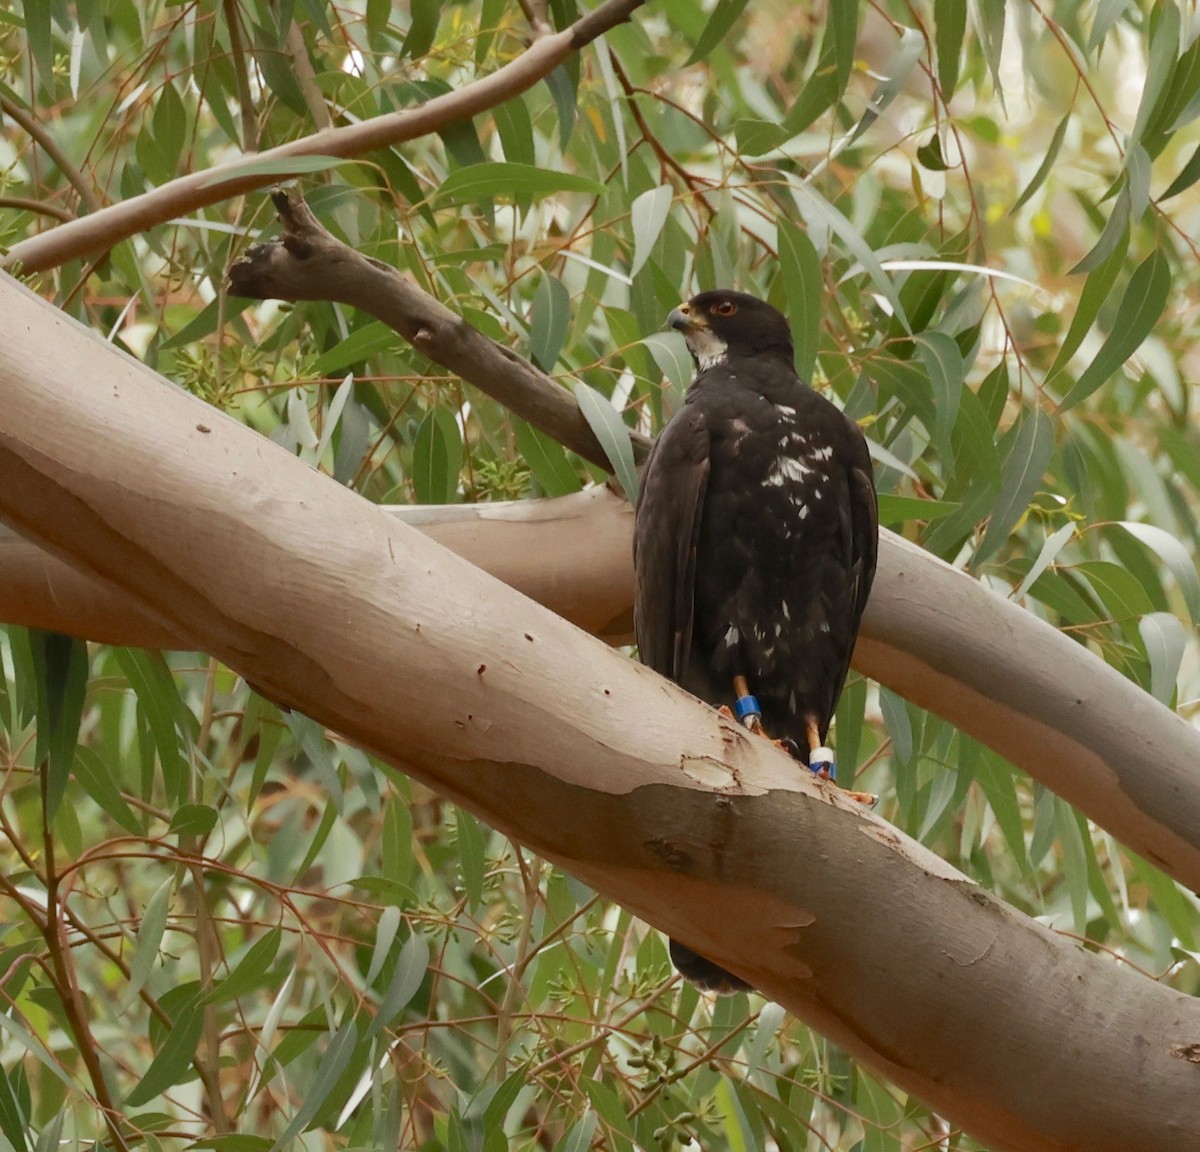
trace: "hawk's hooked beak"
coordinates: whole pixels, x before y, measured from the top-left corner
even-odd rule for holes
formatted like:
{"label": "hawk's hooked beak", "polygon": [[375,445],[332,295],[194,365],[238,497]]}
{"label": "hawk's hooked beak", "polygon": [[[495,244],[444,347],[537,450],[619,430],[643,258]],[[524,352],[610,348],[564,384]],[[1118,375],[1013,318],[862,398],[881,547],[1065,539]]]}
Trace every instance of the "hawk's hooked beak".
{"label": "hawk's hooked beak", "polygon": [[667,319],[668,327],[685,333],[708,327],[702,318],[694,314],[689,304],[685,303],[672,310]]}

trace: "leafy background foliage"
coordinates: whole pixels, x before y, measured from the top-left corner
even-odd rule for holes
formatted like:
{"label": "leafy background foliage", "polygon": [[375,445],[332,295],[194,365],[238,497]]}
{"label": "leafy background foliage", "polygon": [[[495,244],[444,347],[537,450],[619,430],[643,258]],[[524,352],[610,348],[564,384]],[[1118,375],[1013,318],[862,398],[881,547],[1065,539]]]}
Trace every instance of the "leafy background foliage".
{"label": "leafy background foliage", "polygon": [[[324,223],[366,253],[395,264],[481,329],[580,390],[593,417],[655,431],[678,405],[691,370],[679,338],[661,330],[667,310],[696,289],[733,285],[767,296],[789,314],[801,369],[861,421],[875,446],[884,522],[1053,623],[1188,718],[1196,714],[1200,441],[1190,414],[1198,308],[1200,30],[1190,4],[881,0],[871,5],[675,0],[650,5],[535,89],[469,122],[353,162],[315,162],[305,191]],[[297,715],[284,715],[207,657],[106,649],[8,629],[0,643],[3,798],[0,808],[0,1147],[47,1149],[106,1137],[98,1095],[129,1143],[155,1148],[596,1148],[973,1149],[972,1141],[757,997],[705,998],[672,977],[660,936],[442,800]],[[525,48],[529,22],[510,0],[376,2],[33,0],[0,10],[0,237],[5,243],[240,153],[414,104],[492,71]],[[444,503],[566,494],[601,474],[401,343],[379,323],[335,305],[249,305],[221,291],[229,260],[275,226],[264,196],[232,199],[35,280],[38,289],[172,378],[376,502]],[[838,709],[839,757],[897,825],[1017,906],[1191,994],[1198,984],[1197,900],[993,754],[892,694],[855,679]],[[574,18],[570,0],[554,0],[556,23]]]}

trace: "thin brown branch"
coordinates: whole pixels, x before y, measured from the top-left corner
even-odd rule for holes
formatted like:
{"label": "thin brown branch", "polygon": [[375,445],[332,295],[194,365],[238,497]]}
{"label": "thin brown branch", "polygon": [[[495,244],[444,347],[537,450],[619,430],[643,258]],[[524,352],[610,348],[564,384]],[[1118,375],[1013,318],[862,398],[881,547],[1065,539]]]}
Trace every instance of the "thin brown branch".
{"label": "thin brown branch", "polygon": [[258,147],[258,116],[250,84],[246,48],[243,40],[238,0],[224,0],[223,9],[230,40],[232,68],[234,72],[242,123],[242,140],[244,150],[248,153],[256,152]]}
{"label": "thin brown branch", "polygon": [[646,0],[607,0],[564,31],[538,38],[524,53],[492,74],[416,106],[377,117],[358,124],[324,130],[254,155],[245,156],[211,170],[187,174],[148,192],[16,244],[0,262],[2,269],[20,267],[26,272],[42,271],[88,254],[102,252],[130,236],[234,196],[277,183],[283,174],[262,172],[263,161],[281,161],[315,155],[350,158],[422,136],[492,108],[524,92],[597,37],[626,20]]}
{"label": "thin brown branch", "polygon": [[[229,285],[234,295],[263,299],[338,301],[361,309],[393,328],[418,350],[482,390],[513,412],[599,467],[611,468],[596,435],[583,417],[572,394],[522,357],[494,342],[386,263],[360,255],[321,226],[300,195],[277,191],[272,195],[284,229],[281,239],[253,247],[230,268]],[[635,455],[646,455],[651,441],[631,431]]]}
{"label": "thin brown branch", "polygon": [[103,1114],[103,1120],[114,1148],[124,1152],[129,1146],[119,1124],[121,1113],[115,1106],[99,1055],[99,1049],[89,1027],[88,1017],[70,953],[63,937],[62,915],[64,905],[60,897],[55,844],[48,807],[48,762],[41,766],[42,831],[44,852],[46,916],[42,932],[63,1007],[64,1016],[75,1043],[75,1047],[91,1081],[93,1095]]}
{"label": "thin brown branch", "polygon": [[21,127],[47,154],[75,190],[90,213],[97,213],[103,209],[102,202],[83,173],[64,152],[44,123],[40,121],[9,96],[0,91],[0,111]]}
{"label": "thin brown branch", "polygon": [[69,222],[76,218],[75,214],[65,208],[36,199],[23,197],[0,196],[0,208],[6,208],[19,211],[28,211],[43,215],[50,216],[62,222]]}
{"label": "thin brown branch", "polygon": [[293,73],[316,127],[321,130],[331,129],[334,124],[327,104],[316,79],[316,74],[311,61],[300,24],[293,19],[287,32],[287,46],[292,63]]}
{"label": "thin brown branch", "polygon": [[[221,1088],[220,1073],[220,1033],[216,1004],[206,1003],[202,1010],[204,1043],[193,1062],[204,1086],[208,1110],[215,1132],[224,1134],[233,1130]],[[220,943],[213,921],[204,884],[205,874],[201,864],[198,860],[188,866],[192,884],[185,892],[185,898],[191,906],[195,928],[195,939],[201,984],[206,994],[212,990],[214,969],[221,960]],[[188,836],[187,851],[199,854],[196,838]]]}

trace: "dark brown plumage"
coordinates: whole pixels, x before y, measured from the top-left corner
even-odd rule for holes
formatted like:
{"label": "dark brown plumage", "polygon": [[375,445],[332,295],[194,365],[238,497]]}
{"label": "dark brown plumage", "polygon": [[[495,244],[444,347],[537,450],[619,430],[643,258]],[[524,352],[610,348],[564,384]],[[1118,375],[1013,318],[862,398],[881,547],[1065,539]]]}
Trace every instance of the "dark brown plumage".
{"label": "dark brown plumage", "polygon": [[[684,333],[698,371],[683,406],[655,443],[642,480],[635,527],[636,629],[641,661],[713,705],[735,705],[734,677],[741,677],[760,704],[765,733],[787,741],[805,765],[813,748],[825,744],[875,571],[878,529],[876,499],[868,447],[858,426],[796,375],[788,322],[775,308],[745,293],[704,292],[672,312],[669,323]],[[728,991],[745,983],[673,941],[672,956],[683,974],[705,986]]]}

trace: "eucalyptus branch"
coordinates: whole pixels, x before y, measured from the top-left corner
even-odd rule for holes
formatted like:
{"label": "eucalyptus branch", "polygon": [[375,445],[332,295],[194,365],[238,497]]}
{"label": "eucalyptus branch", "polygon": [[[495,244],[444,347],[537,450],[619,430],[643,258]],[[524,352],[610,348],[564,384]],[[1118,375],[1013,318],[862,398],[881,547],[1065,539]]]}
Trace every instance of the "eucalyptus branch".
{"label": "eucalyptus branch", "polygon": [[324,130],[333,128],[333,121],[327,104],[316,79],[316,74],[306,46],[302,29],[299,23],[293,19],[288,29],[286,41],[294,75],[307,107],[318,129]]}
{"label": "eucalyptus branch", "polygon": [[[186,894],[193,911],[198,963],[202,988],[207,994],[212,989],[214,968],[221,958],[220,945],[206,897],[203,868],[195,838],[189,836],[189,848],[197,853],[197,860],[187,866],[192,883]],[[206,1003],[202,1009],[204,1042],[203,1053],[197,1053],[193,1062],[203,1083],[214,1128],[218,1133],[231,1132],[233,1128],[226,1107],[220,1081],[220,1033],[216,1004]]]}
{"label": "eucalyptus branch", "polygon": [[266,173],[263,165],[316,155],[349,158],[420,137],[492,108],[532,87],[597,37],[626,20],[646,0],[607,0],[563,31],[538,38],[524,53],[500,69],[463,87],[408,108],[343,127],[326,129],[254,155],[247,155],[213,169],[187,174],[154,189],[16,244],[0,263],[0,267],[37,273],[76,258],[105,251],[130,236],[215,203],[278,182],[283,174],[277,167]]}
{"label": "eucalyptus branch", "polygon": [[[391,761],[655,925],[744,977],[843,1047],[990,1144],[1039,1152],[1067,1147],[1193,1149],[1200,1111],[1186,1049],[1200,1030],[1196,1001],[1094,955],[998,901],[899,831],[802,773],[787,756],[650,672],[600,645],[336,484],[109,348],[103,388],[96,388],[97,338],[20,286],[0,281],[11,338],[0,347],[6,413],[0,436],[0,515],[61,557],[126,592],[277,698]],[[1053,629],[1021,632],[1023,611],[894,537],[881,555],[874,630],[863,650],[890,675],[924,674],[988,741],[1006,747],[1023,728],[1030,762],[1068,761],[1064,779],[1102,820],[1125,815],[1131,844],[1195,870],[1196,732]],[[338,953],[313,937],[335,973],[349,981]],[[1132,768],[1119,757],[1139,737],[1147,746]],[[289,915],[305,920],[285,891],[275,886]],[[964,668],[962,633],[976,645]]]}
{"label": "eucalyptus branch", "polygon": [[46,944],[50,964],[54,972],[65,1018],[75,1043],[75,1047],[91,1081],[93,1095],[103,1115],[104,1123],[114,1148],[124,1152],[129,1146],[119,1124],[122,1113],[115,1106],[99,1057],[99,1049],[91,1032],[69,949],[65,947],[62,931],[62,905],[60,898],[55,845],[48,805],[48,779],[49,767],[47,762],[41,770],[42,827],[45,871],[46,911],[42,934]]}
{"label": "eucalyptus branch", "polygon": [[93,214],[103,210],[102,202],[81,170],[64,152],[44,123],[3,92],[0,92],[0,112],[11,119],[37,143],[58,168],[77,193],[89,212]]}
{"label": "eucalyptus branch", "polygon": [[75,214],[65,208],[35,199],[26,197],[20,197],[0,196],[0,208],[5,208],[17,211],[28,211],[33,213],[52,217],[62,222],[69,222],[76,218]]}
{"label": "eucalyptus branch", "polygon": [[234,73],[242,122],[242,140],[244,150],[248,153],[256,152],[258,141],[258,116],[250,85],[246,49],[243,41],[237,0],[224,0],[223,9],[230,40],[231,64]]}
{"label": "eucalyptus branch", "polygon": [[[284,229],[280,239],[256,246],[230,268],[229,281],[232,294],[260,299],[335,301],[356,307],[387,324],[423,353],[480,389],[560,443],[600,467],[611,469],[608,459],[571,393],[518,354],[497,344],[387,264],[362,255],[330,234],[320,223],[299,194],[277,190],[271,195]],[[650,439],[631,431],[635,455],[643,456],[649,451]]]}

